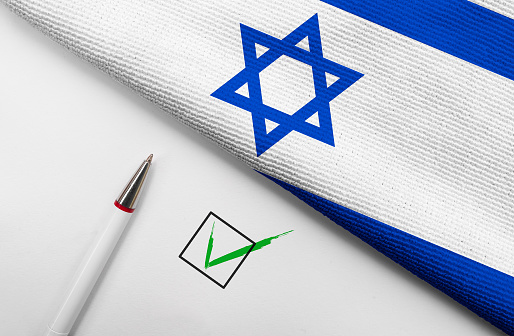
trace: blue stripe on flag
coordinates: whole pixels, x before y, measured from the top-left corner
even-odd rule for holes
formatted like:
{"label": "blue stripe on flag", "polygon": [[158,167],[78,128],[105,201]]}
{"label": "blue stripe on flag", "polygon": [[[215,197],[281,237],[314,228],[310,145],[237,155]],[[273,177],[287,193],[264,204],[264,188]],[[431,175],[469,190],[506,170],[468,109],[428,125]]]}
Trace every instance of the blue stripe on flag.
{"label": "blue stripe on flag", "polygon": [[514,20],[468,1],[462,0],[321,0],[324,2],[406,36],[512,80],[514,80]]}
{"label": "blue stripe on flag", "polygon": [[510,335],[514,335],[514,277],[508,275],[431,243],[349,209],[269,176],[261,173],[287,190],[317,210],[414,274],[450,296],[457,301]]}

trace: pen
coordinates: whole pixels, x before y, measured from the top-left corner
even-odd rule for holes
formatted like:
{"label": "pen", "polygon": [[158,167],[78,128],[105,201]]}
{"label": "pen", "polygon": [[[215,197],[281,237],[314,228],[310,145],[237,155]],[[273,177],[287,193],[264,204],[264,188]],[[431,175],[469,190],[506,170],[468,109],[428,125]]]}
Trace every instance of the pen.
{"label": "pen", "polygon": [[138,201],[153,157],[152,153],[141,165],[120,195],[114,202],[113,213],[112,217],[103,230],[97,237],[91,248],[84,257],[58,310],[56,315],[50,322],[46,331],[45,336],[64,336],[68,335],[73,325],[85,302],[111,254],[125,228],[127,223],[136,207]]}

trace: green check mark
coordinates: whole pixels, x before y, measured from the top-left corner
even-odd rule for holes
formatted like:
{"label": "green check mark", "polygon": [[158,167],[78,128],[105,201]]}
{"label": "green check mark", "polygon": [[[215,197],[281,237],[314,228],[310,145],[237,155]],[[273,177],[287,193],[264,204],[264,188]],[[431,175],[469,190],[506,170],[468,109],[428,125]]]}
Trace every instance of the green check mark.
{"label": "green check mark", "polygon": [[214,241],[213,235],[214,227],[215,222],[214,221],[212,228],[210,236],[208,243],[205,261],[205,269],[222,263],[242,256],[246,254],[251,251],[253,252],[262,248],[270,244],[272,240],[276,239],[293,231],[293,230],[288,231],[284,233],[274,236],[258,241],[252,249],[253,244],[243,247],[211,261],[210,258],[213,247]]}

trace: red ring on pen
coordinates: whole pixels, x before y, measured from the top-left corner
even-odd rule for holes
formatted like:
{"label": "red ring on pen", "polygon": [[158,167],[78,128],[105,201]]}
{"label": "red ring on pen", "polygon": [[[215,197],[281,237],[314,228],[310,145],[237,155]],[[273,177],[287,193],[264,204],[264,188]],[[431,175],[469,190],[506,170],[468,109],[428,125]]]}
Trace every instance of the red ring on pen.
{"label": "red ring on pen", "polygon": [[133,213],[134,211],[134,209],[129,208],[122,205],[116,200],[115,199],[114,205],[121,210],[128,213]]}

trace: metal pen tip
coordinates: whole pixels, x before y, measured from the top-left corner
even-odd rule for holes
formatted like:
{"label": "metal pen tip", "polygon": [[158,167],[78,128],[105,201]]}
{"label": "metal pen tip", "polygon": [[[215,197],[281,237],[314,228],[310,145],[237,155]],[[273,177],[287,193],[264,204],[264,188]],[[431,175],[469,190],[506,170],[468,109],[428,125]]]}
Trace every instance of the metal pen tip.
{"label": "metal pen tip", "polygon": [[132,210],[135,209],[137,203],[142,189],[153,158],[153,154],[151,154],[140,166],[134,175],[125,188],[116,200],[119,205]]}

